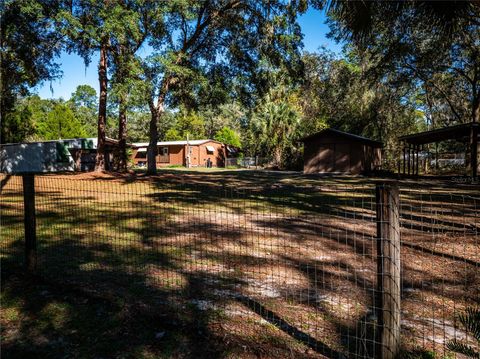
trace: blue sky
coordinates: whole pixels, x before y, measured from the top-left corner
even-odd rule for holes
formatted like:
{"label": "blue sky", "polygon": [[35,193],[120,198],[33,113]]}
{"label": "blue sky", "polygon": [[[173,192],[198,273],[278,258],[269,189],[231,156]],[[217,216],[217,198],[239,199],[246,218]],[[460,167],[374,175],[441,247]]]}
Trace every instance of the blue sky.
{"label": "blue sky", "polygon": [[[78,55],[63,53],[58,61],[61,66],[63,74],[62,78],[56,81],[43,83],[32,91],[37,93],[43,98],[61,98],[68,100],[78,85],[88,84],[98,91],[98,77],[97,72],[98,54],[92,57],[90,65],[86,68],[82,60]],[[304,36],[304,50],[311,52],[316,51],[319,47],[324,46],[338,53],[342,47],[326,37],[326,35],[329,31],[328,27],[325,23],[326,18],[323,12],[314,9],[310,9],[299,18],[299,23],[302,29]]]}

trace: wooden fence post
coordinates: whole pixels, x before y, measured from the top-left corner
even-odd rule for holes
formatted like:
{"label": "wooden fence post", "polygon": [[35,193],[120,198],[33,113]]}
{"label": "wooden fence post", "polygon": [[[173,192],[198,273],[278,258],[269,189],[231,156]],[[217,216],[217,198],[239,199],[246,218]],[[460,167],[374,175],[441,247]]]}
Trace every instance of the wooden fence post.
{"label": "wooden fence post", "polygon": [[35,203],[35,186],[34,184],[35,178],[33,174],[22,174],[23,182],[24,204],[24,218],[25,240],[25,261],[27,270],[33,274],[36,270],[37,261],[36,242],[36,226]]}
{"label": "wooden fence post", "polygon": [[393,182],[383,182],[376,185],[376,209],[377,231],[377,289],[376,308],[379,327],[377,340],[378,344],[377,357],[384,359],[393,359],[398,353],[400,345],[400,305],[401,299],[400,266],[400,234],[399,211],[399,194],[398,185]]}

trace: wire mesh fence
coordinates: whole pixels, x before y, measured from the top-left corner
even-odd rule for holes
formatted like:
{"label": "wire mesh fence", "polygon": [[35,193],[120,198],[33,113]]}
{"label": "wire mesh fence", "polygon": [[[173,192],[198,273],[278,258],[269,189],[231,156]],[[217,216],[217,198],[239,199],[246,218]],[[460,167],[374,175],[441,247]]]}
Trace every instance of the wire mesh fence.
{"label": "wire mesh fence", "polygon": [[225,167],[251,168],[259,168],[263,167],[267,165],[269,161],[268,158],[255,156],[257,157],[246,157],[230,158],[226,158],[225,161]]}
{"label": "wire mesh fence", "polygon": [[[274,352],[273,356],[282,357],[287,353],[300,356],[355,357],[378,357],[377,258],[376,240],[377,230],[375,185],[369,181],[272,178],[271,174],[259,172],[223,178],[218,175],[167,175],[157,178],[119,178],[113,177],[80,179],[76,176],[35,176],[38,249],[38,273],[58,283],[67,283],[89,290],[129,298],[176,315],[177,322],[193,321],[219,340],[229,343],[245,343]],[[459,329],[455,317],[465,308],[478,302],[480,287],[478,275],[480,241],[478,235],[479,222],[478,199],[468,194],[443,194],[443,190],[403,188],[401,192],[402,348],[403,352],[428,351],[446,354],[445,342],[453,338],[469,340],[468,334]],[[21,177],[3,178],[1,199],[1,242],[3,267],[23,264],[23,199]]]}
{"label": "wire mesh fence", "polygon": [[470,307],[478,307],[480,300],[480,197],[478,192],[469,190],[467,186],[439,187],[433,183],[425,186],[403,186],[401,210],[402,216],[402,285],[403,289],[402,308],[402,322],[404,343],[412,343],[424,349],[447,357],[449,353],[446,348],[447,343],[455,339],[475,345],[475,337],[461,326],[457,318]]}

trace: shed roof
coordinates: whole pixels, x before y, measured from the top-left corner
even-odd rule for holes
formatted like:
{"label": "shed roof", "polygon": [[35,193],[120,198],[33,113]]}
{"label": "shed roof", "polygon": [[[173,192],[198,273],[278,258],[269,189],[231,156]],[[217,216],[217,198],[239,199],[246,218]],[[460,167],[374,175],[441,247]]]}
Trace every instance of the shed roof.
{"label": "shed roof", "polygon": [[334,134],[340,136],[347,138],[351,140],[365,143],[370,145],[374,147],[382,147],[383,143],[379,141],[374,140],[361,136],[341,131],[332,128],[328,128],[316,133],[306,137],[299,140],[302,142],[307,142],[313,140],[317,138]]}
{"label": "shed roof", "polygon": [[451,139],[461,140],[462,139],[469,136],[472,128],[480,128],[480,123],[471,122],[469,123],[446,127],[438,129],[402,136],[398,139],[410,144],[422,144],[433,143]]}

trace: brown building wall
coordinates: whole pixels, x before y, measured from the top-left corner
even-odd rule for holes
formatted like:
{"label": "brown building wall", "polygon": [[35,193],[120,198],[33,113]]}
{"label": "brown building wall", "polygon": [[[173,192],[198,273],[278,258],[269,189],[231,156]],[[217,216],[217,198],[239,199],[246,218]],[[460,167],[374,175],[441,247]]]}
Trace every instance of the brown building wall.
{"label": "brown building wall", "polygon": [[[210,141],[200,145],[189,145],[190,151],[190,164],[194,167],[205,167],[209,158],[213,167],[223,167],[225,163],[226,148],[223,144],[214,141]],[[187,145],[169,145],[167,146],[158,146],[159,154],[156,158],[157,166],[179,165],[184,167],[186,164],[186,157]],[[139,152],[135,147],[132,151],[132,157],[134,165],[138,166],[141,163],[146,164],[146,152]],[[161,155],[163,147],[168,147],[168,156]],[[213,153],[207,151],[207,146],[212,146],[214,149]]]}
{"label": "brown building wall", "polygon": [[[199,145],[190,145],[190,162],[191,166],[196,167],[206,167],[208,159],[210,159],[213,167],[223,167],[225,162],[225,147],[222,143],[218,143],[214,141],[210,141]],[[213,152],[208,151],[206,146],[210,146],[214,148]]]}
{"label": "brown building wall", "polygon": [[185,146],[181,145],[170,145],[168,146],[159,146],[159,152],[162,147],[167,147],[168,149],[168,158],[164,159],[161,160],[161,156],[157,156],[157,164],[160,166],[176,165],[180,165],[180,166],[185,164]]}
{"label": "brown building wall", "polygon": [[315,138],[305,142],[304,153],[304,173],[341,173],[358,174],[379,168],[381,163],[381,149],[373,147],[360,141],[356,141],[344,138],[340,136],[333,135],[317,138]]}
{"label": "brown building wall", "polygon": [[[198,165],[205,167],[209,158],[213,167],[224,167],[225,163],[225,159],[226,149],[223,144],[212,141],[203,144],[198,147],[199,155],[198,159],[199,159]],[[206,150],[208,145],[214,148],[213,153]]]}

